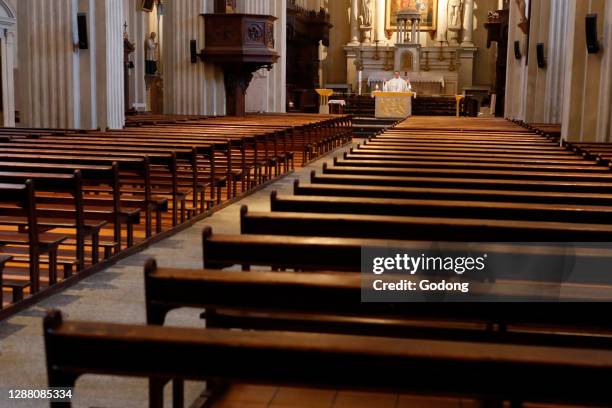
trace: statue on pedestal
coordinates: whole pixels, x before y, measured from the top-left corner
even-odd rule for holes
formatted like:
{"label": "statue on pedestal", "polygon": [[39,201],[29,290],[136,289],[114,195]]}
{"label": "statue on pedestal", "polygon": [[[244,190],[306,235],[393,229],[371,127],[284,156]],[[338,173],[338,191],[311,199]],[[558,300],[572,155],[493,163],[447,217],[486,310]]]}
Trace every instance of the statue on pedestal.
{"label": "statue on pedestal", "polygon": [[453,45],[458,45],[459,31],[461,30],[463,23],[462,13],[463,7],[463,0],[448,0],[448,30],[450,33],[449,38],[449,42]]}
{"label": "statue on pedestal", "polygon": [[448,17],[449,15],[449,28],[461,28],[462,22],[461,16],[462,12],[463,0],[449,0],[448,7],[449,12]]}
{"label": "statue on pedestal", "polygon": [[373,4],[372,5],[373,0],[360,0],[361,12],[359,17],[360,29],[363,33],[363,43],[371,43],[372,18]]}

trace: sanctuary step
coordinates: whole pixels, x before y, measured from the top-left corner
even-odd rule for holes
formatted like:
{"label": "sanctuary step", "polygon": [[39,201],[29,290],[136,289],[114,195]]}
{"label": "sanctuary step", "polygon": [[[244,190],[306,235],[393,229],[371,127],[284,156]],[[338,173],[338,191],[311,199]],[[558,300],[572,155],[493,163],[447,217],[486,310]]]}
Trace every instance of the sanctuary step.
{"label": "sanctuary step", "polygon": [[346,101],[345,114],[351,114],[355,116],[366,117],[375,117],[375,99],[369,95],[354,95],[346,97]]}
{"label": "sanctuary step", "polygon": [[456,116],[456,102],[454,96],[419,96],[413,100],[412,113],[416,116]]}
{"label": "sanctuary step", "polygon": [[388,128],[393,126],[396,122],[395,120],[391,119],[383,119],[368,117],[354,117],[353,120],[353,136],[359,138],[368,138],[375,135],[379,134]]}

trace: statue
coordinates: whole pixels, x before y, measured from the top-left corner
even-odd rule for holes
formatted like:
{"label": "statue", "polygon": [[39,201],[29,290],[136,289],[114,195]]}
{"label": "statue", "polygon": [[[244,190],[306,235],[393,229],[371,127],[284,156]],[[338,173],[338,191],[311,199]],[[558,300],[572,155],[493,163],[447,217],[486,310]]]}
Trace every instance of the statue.
{"label": "statue", "polygon": [[148,75],[155,75],[157,72],[157,54],[158,44],[156,41],[156,32],[151,32],[149,37],[145,42],[145,73]]}
{"label": "statue", "polygon": [[372,25],[372,0],[361,0],[360,3],[361,3],[361,7],[360,24],[361,25],[365,27],[371,27]]}
{"label": "statue", "polygon": [[461,16],[462,12],[463,0],[449,0],[448,5],[448,12],[449,20],[448,27],[456,29],[461,28],[462,20]]}
{"label": "statue", "polygon": [[364,43],[371,43],[372,18],[372,4],[373,0],[360,0],[361,10],[361,15],[359,16],[360,28],[363,32],[364,39]]}
{"label": "statue", "polygon": [[523,32],[524,34],[528,35],[529,33],[529,21],[526,15],[526,4],[525,0],[515,0],[518,7],[518,10],[521,17],[521,20],[518,26]]}

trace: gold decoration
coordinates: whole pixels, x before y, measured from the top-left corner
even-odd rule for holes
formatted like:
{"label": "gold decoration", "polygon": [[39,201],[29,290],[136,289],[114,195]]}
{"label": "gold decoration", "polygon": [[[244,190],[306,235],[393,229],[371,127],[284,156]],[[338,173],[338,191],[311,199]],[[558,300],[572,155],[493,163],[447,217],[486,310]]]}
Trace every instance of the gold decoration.
{"label": "gold decoration", "polygon": [[421,20],[420,31],[435,31],[436,29],[438,5],[438,0],[386,0],[386,29],[392,32],[397,30],[396,19],[396,15],[398,11],[410,9],[417,9],[421,14]]}

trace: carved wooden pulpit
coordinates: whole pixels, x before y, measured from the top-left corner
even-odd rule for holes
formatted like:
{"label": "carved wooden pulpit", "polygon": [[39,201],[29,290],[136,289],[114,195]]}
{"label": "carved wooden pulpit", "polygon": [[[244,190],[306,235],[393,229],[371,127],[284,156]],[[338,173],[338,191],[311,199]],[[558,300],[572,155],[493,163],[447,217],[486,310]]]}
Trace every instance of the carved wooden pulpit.
{"label": "carved wooden pulpit", "polygon": [[272,65],[277,62],[279,55],[274,49],[274,23],[276,17],[265,15],[235,14],[203,14],[205,21],[205,47],[201,52],[200,57],[203,61],[221,66],[224,72],[227,114],[233,116],[245,116],[245,94],[254,73],[264,67],[270,69]]}

